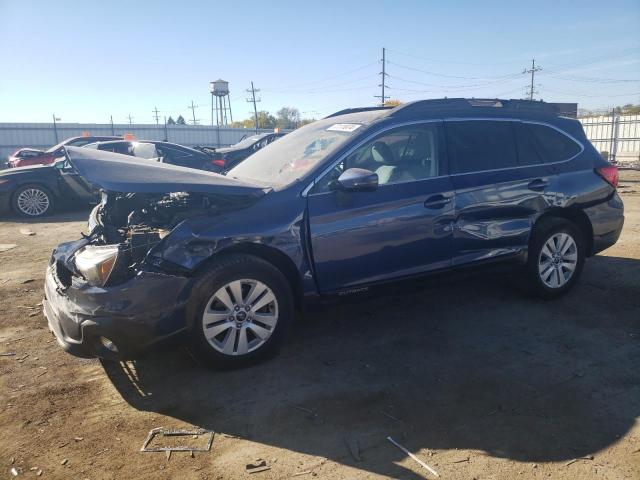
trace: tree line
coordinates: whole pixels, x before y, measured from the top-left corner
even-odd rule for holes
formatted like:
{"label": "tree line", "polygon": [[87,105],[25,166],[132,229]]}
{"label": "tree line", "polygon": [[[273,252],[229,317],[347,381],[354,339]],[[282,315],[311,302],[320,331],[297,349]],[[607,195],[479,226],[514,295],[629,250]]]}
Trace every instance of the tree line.
{"label": "tree line", "polygon": [[[313,122],[316,118],[303,118],[299,110],[293,107],[283,107],[274,115],[267,111],[263,110],[257,112],[257,117],[258,123],[257,128],[264,129],[272,129],[276,128],[285,129],[294,129],[306,124]],[[245,128],[250,129],[255,128],[255,116],[246,119],[232,122],[230,126],[236,128]],[[167,125],[187,125],[186,119],[180,114],[175,121],[171,115],[167,120]]]}

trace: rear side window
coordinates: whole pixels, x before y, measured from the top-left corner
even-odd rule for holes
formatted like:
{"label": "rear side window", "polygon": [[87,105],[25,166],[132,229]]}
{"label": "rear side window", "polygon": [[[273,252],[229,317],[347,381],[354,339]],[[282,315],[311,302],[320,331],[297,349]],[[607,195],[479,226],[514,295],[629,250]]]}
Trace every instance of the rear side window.
{"label": "rear side window", "polygon": [[537,146],[534,138],[527,125],[519,122],[515,123],[519,165],[523,166],[538,165],[544,162],[540,150]]}
{"label": "rear side window", "polygon": [[580,145],[564,134],[549,126],[537,124],[523,123],[523,125],[530,134],[543,161],[546,163],[556,162],[569,159],[579,153],[581,149]]}
{"label": "rear side window", "polygon": [[159,156],[154,144],[146,143],[134,143],[133,146],[132,152],[134,156],[146,159],[151,159],[155,158]]}
{"label": "rear side window", "polygon": [[463,173],[512,167],[518,166],[517,159],[517,153],[512,122],[504,121],[490,121],[478,120],[476,121],[452,121],[446,122],[446,131],[449,153],[452,165],[452,173]]}

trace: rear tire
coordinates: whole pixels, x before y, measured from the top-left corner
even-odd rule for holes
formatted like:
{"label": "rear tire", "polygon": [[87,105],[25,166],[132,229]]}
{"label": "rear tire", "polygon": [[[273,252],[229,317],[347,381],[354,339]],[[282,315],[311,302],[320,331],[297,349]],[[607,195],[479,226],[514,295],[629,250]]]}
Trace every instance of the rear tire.
{"label": "rear tire", "polygon": [[294,304],[291,288],[285,276],[274,266],[258,257],[234,254],[221,257],[197,278],[189,301],[187,317],[190,325],[189,338],[189,349],[195,357],[208,366],[220,369],[235,368],[251,364],[272,356],[277,352],[293,320]]}
{"label": "rear tire", "polygon": [[37,184],[28,184],[20,187],[15,191],[12,197],[12,207],[15,213],[21,216],[29,218],[36,218],[44,216],[52,212],[54,208],[55,201],[53,196],[47,188]]}
{"label": "rear tire", "polygon": [[552,299],[560,297],[569,291],[576,283],[582,271],[585,258],[585,241],[579,228],[571,221],[561,218],[548,218],[542,220],[535,228],[528,253],[527,278],[531,292],[544,299]]}

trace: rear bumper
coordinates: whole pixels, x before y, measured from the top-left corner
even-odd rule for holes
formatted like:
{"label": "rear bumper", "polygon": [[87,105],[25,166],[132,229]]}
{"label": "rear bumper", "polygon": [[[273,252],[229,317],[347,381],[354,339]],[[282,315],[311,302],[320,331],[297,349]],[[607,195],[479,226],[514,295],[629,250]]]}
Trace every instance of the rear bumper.
{"label": "rear bumper", "polygon": [[[190,282],[189,278],[150,272],[142,272],[124,284],[108,288],[93,287],[79,279],[73,278],[70,286],[64,286],[57,275],[57,268],[55,260],[47,270],[45,278],[45,297],[43,301],[43,310],[50,329],[61,347],[70,354],[85,358],[125,359],[133,357],[158,342],[179,333],[185,329],[184,310]],[[107,348],[105,339],[117,347]]]}
{"label": "rear bumper", "polygon": [[616,243],[620,236],[624,223],[624,206],[622,201],[616,191],[613,196],[605,202],[585,209],[584,211],[589,218],[593,232],[593,241],[590,254],[594,255],[610,247]]}

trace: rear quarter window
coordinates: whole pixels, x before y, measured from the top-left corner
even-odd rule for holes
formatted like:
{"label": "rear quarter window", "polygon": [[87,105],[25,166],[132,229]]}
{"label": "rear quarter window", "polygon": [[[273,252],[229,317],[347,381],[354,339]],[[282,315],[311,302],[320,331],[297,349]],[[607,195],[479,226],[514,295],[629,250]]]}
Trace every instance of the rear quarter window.
{"label": "rear quarter window", "polygon": [[549,163],[567,160],[576,155],[581,151],[581,146],[576,142],[566,135],[551,127],[539,124],[523,123],[524,128],[529,132],[531,138],[534,143],[539,155],[545,163]]}

